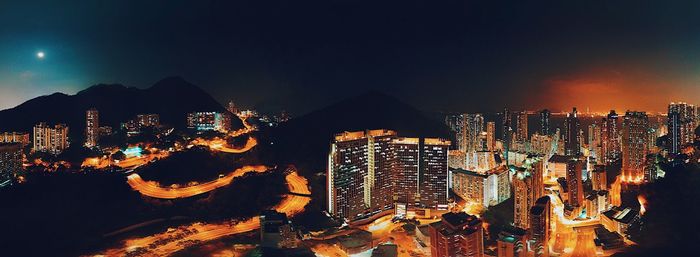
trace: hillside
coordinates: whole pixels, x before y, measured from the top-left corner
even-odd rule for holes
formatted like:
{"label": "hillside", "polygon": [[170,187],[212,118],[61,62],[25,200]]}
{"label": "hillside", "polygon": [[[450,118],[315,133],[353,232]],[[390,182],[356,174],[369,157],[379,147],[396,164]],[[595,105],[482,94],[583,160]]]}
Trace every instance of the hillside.
{"label": "hillside", "polygon": [[[185,127],[186,120],[186,113],[194,111],[225,111],[224,107],[203,90],[179,77],[169,77],[159,81],[149,88],[141,89],[115,84],[108,85],[104,84],[96,85],[81,91],[74,95],[68,95],[60,93],[37,97],[10,109],[0,111],[0,120],[5,121],[0,123],[0,131],[19,131],[30,132],[35,124],[42,121],[52,124],[59,123],[69,124],[71,137],[81,138],[85,125],[85,111],[90,108],[97,108],[100,114],[100,125],[108,125],[116,128],[120,123],[133,118],[138,114],[145,113],[155,113],[160,115],[161,123],[171,125],[177,128]],[[239,120],[234,119],[232,123],[233,128],[243,127]]]}

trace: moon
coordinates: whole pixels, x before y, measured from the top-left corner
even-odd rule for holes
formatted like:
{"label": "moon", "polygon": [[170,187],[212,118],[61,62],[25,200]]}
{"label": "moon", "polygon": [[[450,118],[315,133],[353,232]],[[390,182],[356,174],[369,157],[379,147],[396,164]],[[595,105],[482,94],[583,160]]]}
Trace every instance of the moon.
{"label": "moon", "polygon": [[37,58],[42,59],[44,59],[45,55],[46,54],[42,51],[40,51],[36,53]]}

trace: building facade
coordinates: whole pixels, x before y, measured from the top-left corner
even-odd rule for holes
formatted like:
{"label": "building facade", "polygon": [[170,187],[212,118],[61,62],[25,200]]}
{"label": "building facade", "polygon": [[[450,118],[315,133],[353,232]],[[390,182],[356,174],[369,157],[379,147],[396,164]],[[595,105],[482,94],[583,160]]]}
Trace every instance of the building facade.
{"label": "building facade", "polygon": [[55,155],[59,154],[69,146],[68,139],[68,127],[64,124],[58,124],[54,126],[50,126],[43,122],[34,126],[33,131],[33,150],[40,152],[47,152]]}
{"label": "building facade", "polygon": [[88,148],[96,147],[98,145],[99,135],[100,137],[99,128],[99,114],[98,109],[92,108],[86,111],[86,119],[85,138],[85,142],[84,146]]}
{"label": "building facade", "polygon": [[475,216],[470,215],[463,212],[455,213],[449,212],[442,215],[442,220],[430,224],[430,244],[432,257],[483,257],[484,253],[483,230],[482,221]]}
{"label": "building facade", "polygon": [[648,150],[648,139],[647,135],[649,126],[648,116],[645,112],[627,111],[623,120],[622,133],[622,175],[632,181],[642,181],[644,176],[645,160]]}
{"label": "building facade", "polygon": [[580,124],[577,111],[575,107],[574,107],[572,112],[567,114],[564,124],[564,137],[565,155],[571,156],[580,154],[581,143],[580,132]]}
{"label": "building facade", "polygon": [[686,144],[694,142],[694,131],[698,124],[697,115],[697,108],[690,104],[681,102],[679,103],[671,103],[668,107],[668,118],[667,123],[668,131],[668,135],[670,143],[669,152],[676,154],[680,153],[681,147]]}
{"label": "building facade", "polygon": [[530,210],[530,238],[532,251],[535,257],[549,257],[549,242],[551,234],[551,229],[550,225],[551,219],[551,205],[549,196],[542,196],[536,200],[535,204]]}
{"label": "building facade", "polygon": [[336,135],[328,157],[328,209],[329,213],[348,220],[355,220],[393,208],[395,203],[402,203],[410,207],[447,209],[448,201],[448,149],[451,142],[443,139],[427,138],[423,139],[399,137],[393,130],[370,130],[369,131],[347,132]]}

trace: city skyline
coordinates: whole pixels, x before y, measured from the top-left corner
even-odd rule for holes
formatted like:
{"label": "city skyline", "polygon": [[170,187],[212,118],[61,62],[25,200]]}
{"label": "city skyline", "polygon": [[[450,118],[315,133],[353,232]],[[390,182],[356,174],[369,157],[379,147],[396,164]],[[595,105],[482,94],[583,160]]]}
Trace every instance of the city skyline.
{"label": "city skyline", "polygon": [[628,257],[693,256],[700,222],[700,116],[700,2],[619,0],[615,1],[350,1],[346,0],[272,1],[179,0],[62,2],[44,0],[12,0],[0,2],[0,225],[3,256],[54,256],[441,257]]}
{"label": "city skyline", "polygon": [[[57,92],[74,93],[93,84],[116,83],[143,88],[166,76],[180,75],[210,91],[221,102],[239,95],[240,103],[247,106],[270,108],[284,107],[295,113],[304,113],[339,99],[342,88],[374,89],[393,94],[422,109],[440,111],[482,111],[496,111],[506,104],[515,109],[541,109],[566,110],[573,106],[596,111],[638,109],[654,112],[665,111],[664,103],[675,101],[700,102],[700,79],[694,75],[699,64],[693,62],[700,54],[697,22],[699,18],[693,12],[695,3],[654,3],[639,5],[634,1],[570,3],[492,3],[456,2],[439,4],[390,2],[374,4],[372,8],[345,8],[344,4],[315,1],[277,9],[251,2],[229,3],[215,1],[172,4],[157,1],[149,4],[124,2],[91,3],[79,5],[41,1],[36,6],[27,2],[8,2],[0,11],[0,23],[5,24],[0,32],[0,78],[0,109],[11,107],[35,96]],[[302,94],[308,89],[317,92],[309,97]],[[590,22],[589,13],[596,13],[596,22]],[[303,96],[307,101],[294,101]]]}

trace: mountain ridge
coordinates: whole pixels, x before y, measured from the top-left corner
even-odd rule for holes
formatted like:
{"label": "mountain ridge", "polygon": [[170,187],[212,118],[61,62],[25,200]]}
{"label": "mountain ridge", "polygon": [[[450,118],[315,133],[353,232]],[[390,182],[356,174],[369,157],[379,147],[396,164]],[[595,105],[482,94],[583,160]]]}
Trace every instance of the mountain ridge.
{"label": "mountain ridge", "polygon": [[[180,77],[173,76],[161,79],[148,88],[142,89],[134,87],[128,87],[121,84],[96,84],[71,95],[58,92],[52,94],[40,96],[26,101],[14,107],[0,111],[0,120],[7,121],[0,123],[0,131],[31,132],[33,126],[40,122],[46,122],[50,124],[65,123],[70,127],[69,132],[71,138],[81,138],[85,125],[85,111],[91,108],[96,108],[100,113],[100,126],[107,125],[116,128],[120,123],[135,118],[136,114],[147,113],[155,113],[160,115],[161,123],[171,125],[177,128],[184,128],[186,124],[186,113],[197,111],[209,111],[226,112],[225,108],[208,93]],[[238,128],[243,127],[239,120],[232,119],[232,128]]]}

